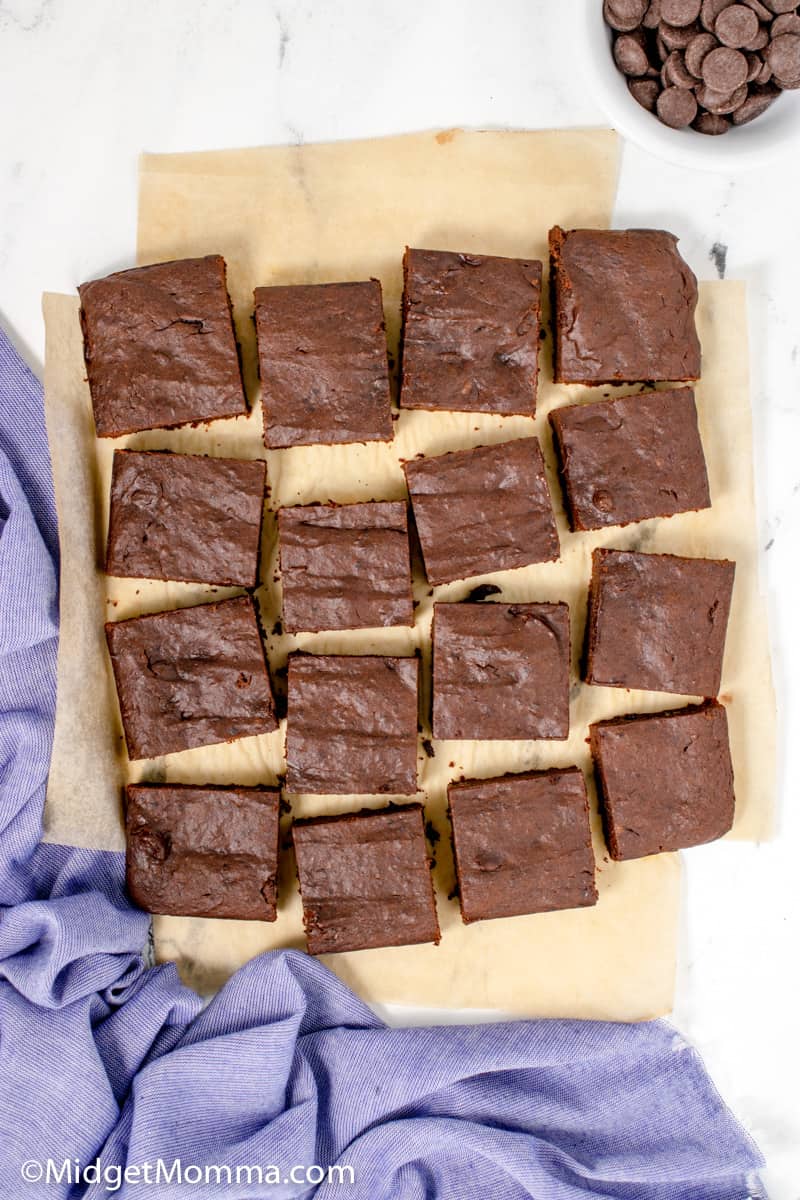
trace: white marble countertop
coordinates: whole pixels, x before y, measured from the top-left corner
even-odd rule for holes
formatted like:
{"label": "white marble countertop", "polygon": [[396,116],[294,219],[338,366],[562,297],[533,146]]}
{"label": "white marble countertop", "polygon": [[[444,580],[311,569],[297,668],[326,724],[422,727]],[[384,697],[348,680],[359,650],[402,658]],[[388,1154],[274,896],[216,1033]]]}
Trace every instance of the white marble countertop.
{"label": "white marble countertop", "polygon": [[[42,290],[70,290],[82,279],[130,264],[134,254],[137,156],[143,150],[160,152],[371,136],[448,126],[539,128],[604,124],[592,97],[572,72],[562,6],[551,0],[326,0],[115,0],[0,0],[0,318],[36,370],[41,370],[43,335],[40,302]],[[763,846],[717,844],[687,855],[688,893],[679,997],[674,1020],[698,1046],[725,1098],[757,1139],[768,1159],[767,1180],[773,1200],[800,1198],[800,1038],[796,1029],[800,983],[800,772],[788,737],[782,763],[780,837]],[[757,486],[764,581],[768,594],[782,732],[800,728],[800,641],[795,630],[800,578],[800,305],[799,160],[794,159],[739,177],[687,172],[625,145],[615,224],[667,226],[681,235],[683,252],[699,276],[712,279],[722,271],[749,284]]]}

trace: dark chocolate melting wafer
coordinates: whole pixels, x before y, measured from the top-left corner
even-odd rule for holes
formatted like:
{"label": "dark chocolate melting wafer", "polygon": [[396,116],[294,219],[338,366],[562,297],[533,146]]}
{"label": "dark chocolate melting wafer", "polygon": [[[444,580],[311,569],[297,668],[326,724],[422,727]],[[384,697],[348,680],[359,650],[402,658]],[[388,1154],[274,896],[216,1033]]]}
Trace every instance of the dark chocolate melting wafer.
{"label": "dark chocolate melting wafer", "polygon": [[691,91],[675,86],[670,86],[665,89],[657,99],[657,114],[662,122],[672,128],[678,129],[687,127],[693,122],[697,114],[697,101]]}
{"label": "dark chocolate melting wafer", "polygon": [[677,27],[687,26],[695,22],[700,14],[701,0],[662,0],[661,7],[661,17],[664,22]]}
{"label": "dark chocolate melting wafer", "polygon": [[613,52],[616,64],[622,73],[629,76],[642,76],[646,74],[650,66],[646,51],[643,43],[644,39],[633,34],[623,34],[616,39]]}
{"label": "dark chocolate melting wafer", "polygon": [[707,87],[723,96],[730,96],[738,88],[746,82],[749,66],[745,55],[740,51],[725,46],[709,52],[703,62],[702,69],[702,78]]}
{"label": "dark chocolate melting wafer", "polygon": [[702,134],[713,136],[718,136],[728,132],[731,127],[731,123],[729,119],[721,115],[714,114],[709,112],[701,112],[694,123],[693,128]]}
{"label": "dark chocolate melting wafer", "polygon": [[735,3],[722,11],[716,20],[714,31],[719,41],[725,46],[739,49],[748,46],[759,33],[759,21],[754,11],[742,4]]}
{"label": "dark chocolate melting wafer", "polygon": [[706,56],[719,46],[713,34],[705,32],[695,36],[687,46],[684,56],[685,65],[689,72],[698,80],[702,78],[702,64]]}
{"label": "dark chocolate melting wafer", "polygon": [[780,94],[778,88],[769,88],[762,90],[753,90],[740,107],[732,113],[733,124],[738,126],[746,124],[758,117],[770,107]]}

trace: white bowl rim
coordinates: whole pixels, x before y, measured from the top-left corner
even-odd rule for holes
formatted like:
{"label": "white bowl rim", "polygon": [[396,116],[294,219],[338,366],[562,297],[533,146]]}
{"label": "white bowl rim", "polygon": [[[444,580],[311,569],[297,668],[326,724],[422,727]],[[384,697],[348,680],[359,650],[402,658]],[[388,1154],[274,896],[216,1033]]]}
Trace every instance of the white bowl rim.
{"label": "white bowl rim", "polygon": [[749,170],[773,160],[800,138],[800,91],[788,91],[761,117],[746,125],[732,128],[727,134],[715,137],[701,134],[693,130],[674,130],[662,124],[655,115],[642,108],[629,93],[626,79],[618,69],[610,52],[612,34],[603,19],[603,0],[577,0],[573,9],[576,19],[576,36],[581,49],[582,65],[589,78],[599,104],[619,132],[646,150],[675,164],[701,170],[729,172]]}

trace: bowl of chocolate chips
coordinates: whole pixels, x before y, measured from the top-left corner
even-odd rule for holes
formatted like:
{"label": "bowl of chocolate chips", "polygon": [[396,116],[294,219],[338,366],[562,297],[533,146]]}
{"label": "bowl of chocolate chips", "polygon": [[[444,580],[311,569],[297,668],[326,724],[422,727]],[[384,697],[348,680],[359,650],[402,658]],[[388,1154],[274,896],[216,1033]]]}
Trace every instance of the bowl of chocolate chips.
{"label": "bowl of chocolate chips", "polygon": [[792,140],[800,141],[800,0],[584,0],[579,6],[587,71],[594,82],[599,101],[617,129],[644,148],[674,162],[703,169],[728,171],[757,166],[783,151]]}

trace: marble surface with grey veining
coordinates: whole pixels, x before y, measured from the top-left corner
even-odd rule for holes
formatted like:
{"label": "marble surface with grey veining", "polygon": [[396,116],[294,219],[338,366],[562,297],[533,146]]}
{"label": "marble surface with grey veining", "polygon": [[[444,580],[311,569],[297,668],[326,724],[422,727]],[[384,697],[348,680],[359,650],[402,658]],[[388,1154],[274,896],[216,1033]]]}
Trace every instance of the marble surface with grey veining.
{"label": "marble surface with grey veining", "polygon": [[[79,281],[132,263],[135,245],[137,155],[143,150],[160,152],[372,136],[436,127],[540,127],[600,125],[604,119],[576,71],[562,5],[542,0],[439,0],[325,0],[0,0],[0,319],[33,367],[40,372],[43,354],[42,290],[71,291]],[[789,158],[751,173],[725,176],[669,166],[626,144],[615,217],[619,226],[664,226],[680,234],[683,251],[699,277],[745,279],[749,295],[757,496],[764,585],[768,592],[782,740],[780,836],[768,846],[717,844],[686,855],[688,879],[676,1024],[698,1045],[725,1098],[759,1141],[770,1162],[766,1176],[774,1200],[800,1198],[800,1038],[797,1033],[800,947],[800,774],[793,731],[800,730],[800,641],[796,629],[800,571],[800,160]]]}

